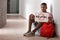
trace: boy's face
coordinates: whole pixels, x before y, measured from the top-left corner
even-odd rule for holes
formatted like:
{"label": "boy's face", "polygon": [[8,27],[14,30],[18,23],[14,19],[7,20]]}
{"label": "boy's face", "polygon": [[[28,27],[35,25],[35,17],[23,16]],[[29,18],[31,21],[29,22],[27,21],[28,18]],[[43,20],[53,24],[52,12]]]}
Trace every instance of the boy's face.
{"label": "boy's face", "polygon": [[41,5],[41,8],[42,12],[46,12],[47,6],[45,5]]}

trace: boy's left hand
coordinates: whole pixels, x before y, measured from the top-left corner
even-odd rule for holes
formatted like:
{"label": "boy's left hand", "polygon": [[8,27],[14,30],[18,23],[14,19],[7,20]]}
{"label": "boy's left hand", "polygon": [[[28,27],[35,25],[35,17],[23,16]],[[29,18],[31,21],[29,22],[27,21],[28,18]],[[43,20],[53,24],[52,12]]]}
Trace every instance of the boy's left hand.
{"label": "boy's left hand", "polygon": [[53,19],[52,17],[48,17],[48,22],[52,22],[51,23],[53,22],[52,18]]}

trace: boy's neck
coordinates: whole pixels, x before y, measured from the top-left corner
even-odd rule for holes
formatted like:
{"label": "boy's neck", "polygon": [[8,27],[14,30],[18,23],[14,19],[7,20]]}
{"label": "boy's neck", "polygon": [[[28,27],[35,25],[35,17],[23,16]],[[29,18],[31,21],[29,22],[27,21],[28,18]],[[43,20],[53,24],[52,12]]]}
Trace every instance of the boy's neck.
{"label": "boy's neck", "polygon": [[43,13],[47,13],[47,11],[42,11]]}
{"label": "boy's neck", "polygon": [[48,12],[46,11],[41,11],[44,12]]}

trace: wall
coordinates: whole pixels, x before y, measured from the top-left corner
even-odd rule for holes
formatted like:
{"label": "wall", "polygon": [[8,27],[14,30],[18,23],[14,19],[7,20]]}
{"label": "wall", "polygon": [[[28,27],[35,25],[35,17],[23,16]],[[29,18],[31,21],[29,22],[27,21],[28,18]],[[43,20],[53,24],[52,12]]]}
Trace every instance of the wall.
{"label": "wall", "polygon": [[19,15],[21,15],[21,2],[22,4],[21,0],[19,0]]}
{"label": "wall", "polygon": [[25,11],[25,7],[24,9],[25,5],[24,0],[19,0],[19,15],[20,15],[24,17],[25,12],[24,14]]}
{"label": "wall", "polygon": [[56,27],[57,31],[57,35],[60,36],[60,17],[59,19],[60,15],[60,0],[54,0],[54,6],[53,11],[54,19],[57,25]]}
{"label": "wall", "polygon": [[28,17],[31,13],[35,14],[36,12],[40,10],[40,4],[44,2],[47,3],[48,7],[47,11],[50,12],[52,11],[51,6],[52,3],[53,5],[53,1],[52,0],[48,1],[50,0],[22,0],[21,3],[22,1],[21,6],[21,15],[25,17],[27,20],[28,18]]}
{"label": "wall", "polygon": [[25,16],[28,20],[28,18],[31,13],[35,14],[36,11],[40,10],[40,6],[41,0],[26,0],[25,3]]}
{"label": "wall", "polygon": [[0,27],[4,26],[6,23],[6,19],[7,7],[7,0],[0,0]]}
{"label": "wall", "polygon": [[27,19],[28,19],[29,14],[33,13],[33,14],[40,9],[40,6],[41,0],[19,0],[19,14],[21,15]]}
{"label": "wall", "polygon": [[25,0],[21,0],[21,15],[25,17]]}

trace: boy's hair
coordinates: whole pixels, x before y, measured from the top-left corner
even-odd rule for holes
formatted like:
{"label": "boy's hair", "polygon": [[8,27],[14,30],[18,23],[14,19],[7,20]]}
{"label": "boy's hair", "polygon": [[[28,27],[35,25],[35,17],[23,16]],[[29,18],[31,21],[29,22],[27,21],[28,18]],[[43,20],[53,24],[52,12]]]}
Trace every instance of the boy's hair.
{"label": "boy's hair", "polygon": [[42,3],[41,5],[45,5],[47,8],[47,4],[46,3]]}

